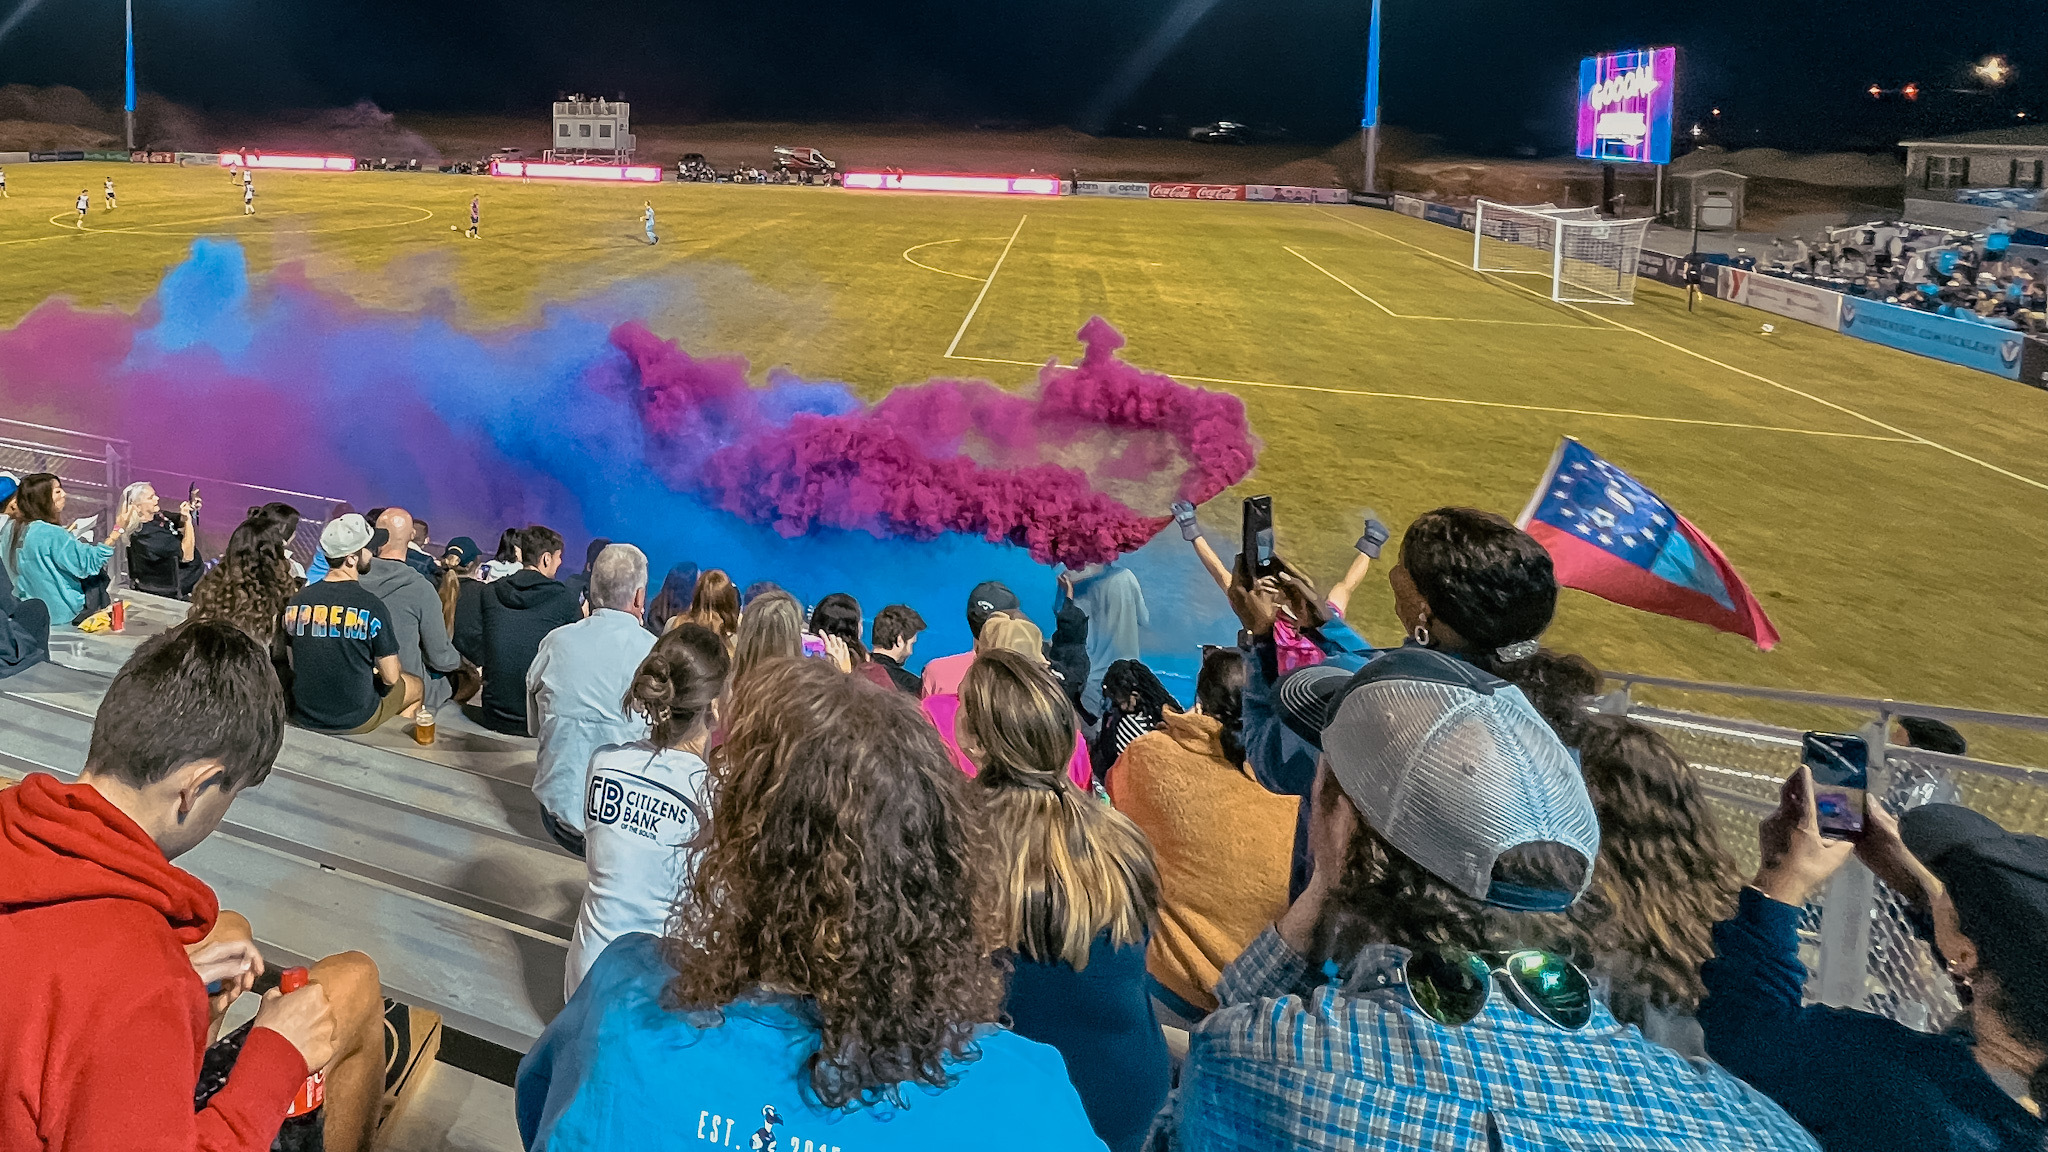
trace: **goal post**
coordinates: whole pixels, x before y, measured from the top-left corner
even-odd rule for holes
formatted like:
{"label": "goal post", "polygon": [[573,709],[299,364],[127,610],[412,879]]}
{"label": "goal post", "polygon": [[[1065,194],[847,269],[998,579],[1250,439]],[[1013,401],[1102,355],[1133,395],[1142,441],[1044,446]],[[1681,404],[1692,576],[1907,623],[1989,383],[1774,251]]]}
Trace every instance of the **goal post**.
{"label": "goal post", "polygon": [[1481,272],[1546,276],[1551,282],[1550,298],[1559,302],[1632,304],[1637,259],[1649,220],[1604,220],[1591,208],[1561,209],[1548,204],[1519,206],[1479,200],[1475,210],[1473,268]]}

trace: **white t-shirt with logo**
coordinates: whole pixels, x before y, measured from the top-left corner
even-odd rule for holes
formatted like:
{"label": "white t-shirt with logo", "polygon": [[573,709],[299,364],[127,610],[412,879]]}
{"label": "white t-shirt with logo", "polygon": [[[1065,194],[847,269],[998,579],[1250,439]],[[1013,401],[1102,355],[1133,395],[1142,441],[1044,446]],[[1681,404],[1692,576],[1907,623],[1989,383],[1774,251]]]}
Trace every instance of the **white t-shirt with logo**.
{"label": "white t-shirt with logo", "polygon": [[707,765],[695,754],[680,749],[658,749],[648,742],[604,746],[593,755],[587,777],[584,832],[588,882],[570,944],[565,977],[565,996],[573,996],[585,973],[614,938],[633,932],[662,934],[682,882],[687,846],[698,834],[705,812],[701,794]]}

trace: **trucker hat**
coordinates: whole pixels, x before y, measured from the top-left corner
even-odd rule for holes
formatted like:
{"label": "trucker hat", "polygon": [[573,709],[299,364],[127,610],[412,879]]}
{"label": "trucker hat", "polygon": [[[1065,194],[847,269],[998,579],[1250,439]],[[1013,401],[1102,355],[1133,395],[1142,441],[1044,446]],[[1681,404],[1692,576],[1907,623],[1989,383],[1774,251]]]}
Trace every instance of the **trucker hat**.
{"label": "trucker hat", "polygon": [[[1590,882],[1599,847],[1599,824],[1576,760],[1517,688],[1461,660],[1430,649],[1411,647],[1390,652],[1366,664],[1326,704],[1320,747],[1335,778],[1370,826],[1404,855],[1464,895],[1502,908],[1536,911],[1568,909]],[[1578,854],[1585,863],[1582,883],[1575,889],[1549,889],[1495,879],[1492,872],[1499,857],[1515,847],[1536,842],[1554,842]]]}
{"label": "trucker hat", "polygon": [[996,613],[1018,610],[1021,606],[1017,597],[1006,585],[996,581],[986,581],[976,585],[971,591],[967,606],[967,617],[971,633],[978,635],[983,624]]}
{"label": "trucker hat", "polygon": [[[1964,934],[1979,948],[1987,965],[2009,984],[2025,972],[2041,973],[2040,958],[2048,952],[2048,838],[2009,832],[1988,817],[1961,805],[1936,803],[1913,808],[1899,818],[1899,834],[1907,847],[1942,883],[1956,909]],[[2032,996],[2040,991],[2038,984],[2024,989],[2008,987],[2009,992]]]}
{"label": "trucker hat", "polygon": [[374,533],[360,514],[349,513],[329,521],[323,528],[320,535],[321,552],[330,559],[341,559],[356,555],[370,545]]}
{"label": "trucker hat", "polygon": [[1043,651],[1044,643],[1042,631],[1032,622],[1023,618],[1006,617],[988,620],[976,639],[974,650],[978,653],[997,649],[1004,649],[1023,655],[1041,665],[1048,663]]}

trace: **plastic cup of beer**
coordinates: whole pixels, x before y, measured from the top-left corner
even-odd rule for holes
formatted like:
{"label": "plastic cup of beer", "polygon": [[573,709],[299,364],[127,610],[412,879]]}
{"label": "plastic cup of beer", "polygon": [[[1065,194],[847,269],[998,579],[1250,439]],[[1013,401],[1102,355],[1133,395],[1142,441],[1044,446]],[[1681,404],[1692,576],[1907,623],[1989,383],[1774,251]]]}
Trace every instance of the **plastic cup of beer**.
{"label": "plastic cup of beer", "polygon": [[435,738],[435,718],[432,709],[423,704],[416,713],[412,736],[419,745],[431,745]]}

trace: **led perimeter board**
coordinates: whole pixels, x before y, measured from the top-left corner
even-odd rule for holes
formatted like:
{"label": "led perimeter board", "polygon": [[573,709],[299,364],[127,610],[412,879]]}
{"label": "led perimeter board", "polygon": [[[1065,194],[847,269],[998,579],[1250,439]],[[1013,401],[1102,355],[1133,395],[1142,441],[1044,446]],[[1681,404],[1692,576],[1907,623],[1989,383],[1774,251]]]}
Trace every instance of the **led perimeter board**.
{"label": "led perimeter board", "polygon": [[1676,48],[1661,47],[1590,56],[1581,61],[1577,131],[1577,156],[1607,162],[1667,164],[1671,157]]}

